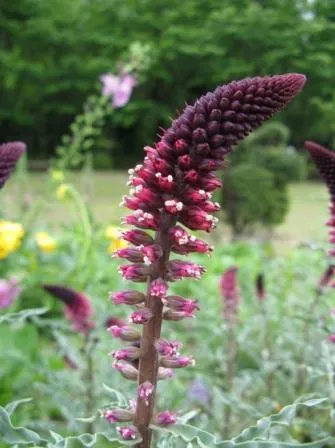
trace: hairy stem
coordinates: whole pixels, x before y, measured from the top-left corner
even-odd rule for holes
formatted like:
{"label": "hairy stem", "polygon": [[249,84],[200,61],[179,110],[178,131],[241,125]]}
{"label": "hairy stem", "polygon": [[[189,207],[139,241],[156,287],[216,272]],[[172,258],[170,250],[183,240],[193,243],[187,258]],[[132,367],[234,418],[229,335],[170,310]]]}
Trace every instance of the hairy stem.
{"label": "hairy stem", "polygon": [[160,278],[165,278],[170,252],[170,248],[169,229],[175,224],[176,220],[170,216],[167,215],[162,217],[162,225],[160,230],[156,234],[155,243],[161,247],[162,251],[162,256],[153,268],[152,276],[148,279],[146,303],[145,306],[151,310],[153,316],[149,322],[144,325],[141,341],[141,353],[139,363],[139,385],[149,380],[155,388],[148,405],[141,399],[137,400],[136,414],[134,423],[137,427],[142,438],[142,442],[138,444],[138,448],[150,448],[152,432],[149,426],[153,415],[155,403],[158,367],[158,357],[155,345],[155,341],[160,338],[162,322],[163,303],[156,297],[150,296],[150,286],[153,279]]}
{"label": "hairy stem", "polygon": [[[226,365],[226,387],[227,393],[231,393],[233,388],[233,383],[235,371],[236,358],[237,350],[237,344],[235,331],[234,326],[231,322],[228,330],[228,341]],[[226,409],[224,421],[224,437],[228,439],[230,432],[231,409],[231,405],[227,405]]]}

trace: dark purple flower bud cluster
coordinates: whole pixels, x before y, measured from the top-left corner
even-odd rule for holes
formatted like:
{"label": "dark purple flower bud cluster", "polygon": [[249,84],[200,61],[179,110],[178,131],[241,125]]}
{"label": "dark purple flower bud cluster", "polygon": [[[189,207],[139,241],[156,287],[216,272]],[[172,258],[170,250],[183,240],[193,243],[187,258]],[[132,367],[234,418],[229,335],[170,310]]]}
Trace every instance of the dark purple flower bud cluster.
{"label": "dark purple flower bud cluster", "polygon": [[332,246],[329,252],[330,257],[335,257],[335,187],[335,152],[331,151],[324,147],[316,143],[309,141],[305,141],[305,147],[309,152],[313,161],[317,168],[321,176],[326,184],[330,194],[331,200],[329,206],[330,214],[330,218],[325,224],[330,227],[329,234],[329,241]]}
{"label": "dark purple flower bud cluster", "polygon": [[233,325],[236,323],[238,311],[238,307],[240,299],[240,293],[239,288],[237,282],[237,276],[238,268],[234,266],[228,269],[222,276],[220,282],[220,288],[221,294],[223,301],[223,314],[224,318],[229,324]]}
{"label": "dark purple flower bud cluster", "polygon": [[[222,86],[200,98],[193,106],[188,106],[162,135],[154,147],[144,147],[146,155],[143,162],[129,171],[130,194],[124,197],[122,203],[133,212],[124,218],[124,223],[136,228],[124,232],[122,237],[133,246],[117,251],[115,255],[131,262],[120,267],[120,272],[124,279],[147,284],[147,292],[144,298],[141,293],[125,291],[112,295],[114,303],[122,303],[136,306],[136,310],[130,315],[130,322],[144,325],[140,340],[138,369],[128,361],[130,352],[117,351],[118,355],[125,358],[114,361],[114,365],[126,378],[138,380],[137,405],[133,422],[142,438],[139,448],[149,448],[151,439],[150,423],[160,421],[170,425],[174,420],[167,411],[154,419],[155,392],[158,379],[171,376],[171,369],[194,365],[193,357],[179,354],[180,343],[161,339],[162,320],[178,321],[194,316],[199,307],[196,300],[168,294],[168,283],[186,278],[199,279],[205,270],[202,266],[180,259],[170,259],[171,252],[182,256],[191,253],[209,253],[213,250],[206,242],[190,234],[187,229],[210,232],[215,228],[218,220],[212,213],[220,209],[219,204],[212,201],[212,193],[223,184],[214,173],[224,166],[224,158],[243,138],[278,111],[282,110],[301,90],[306,78],[298,74],[250,78]],[[127,326],[120,329],[112,327],[110,332],[120,339],[130,341],[137,337],[137,329],[133,334]],[[128,438],[131,430],[124,430],[121,437]]]}
{"label": "dark purple flower bud cluster", "polygon": [[20,157],[22,156],[26,149],[26,145],[22,142],[11,142],[0,145],[0,188],[2,188],[12,173]]}

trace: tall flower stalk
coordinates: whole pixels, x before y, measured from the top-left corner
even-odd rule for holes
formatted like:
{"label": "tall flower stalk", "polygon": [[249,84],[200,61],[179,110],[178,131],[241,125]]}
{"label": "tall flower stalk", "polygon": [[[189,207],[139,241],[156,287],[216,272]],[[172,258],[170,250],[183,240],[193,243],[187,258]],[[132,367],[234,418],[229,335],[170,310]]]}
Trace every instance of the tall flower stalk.
{"label": "tall flower stalk", "polygon": [[0,188],[2,188],[14,170],[18,161],[23,154],[26,150],[26,145],[22,142],[11,142],[5,143],[0,145]]}
{"label": "tall flower stalk", "polygon": [[[311,157],[320,175],[324,181],[330,193],[330,201],[329,205],[330,215],[330,219],[325,223],[329,228],[329,242],[331,246],[328,251],[329,259],[328,266],[322,275],[316,288],[314,297],[310,305],[308,312],[308,316],[315,316],[315,312],[321,296],[323,295],[325,289],[330,283],[334,275],[335,265],[335,189],[335,152],[331,151],[324,147],[316,143],[309,141],[305,141],[305,147]],[[304,366],[306,355],[306,351],[309,347],[311,336],[311,330],[314,324],[314,320],[307,317],[303,330],[304,348],[301,353],[297,378],[297,387],[302,391],[305,384],[306,378]]]}
{"label": "tall flower stalk", "polygon": [[[217,219],[211,213],[219,210],[219,204],[211,201],[212,192],[222,185],[214,172],[222,167],[226,156],[237,143],[276,112],[282,110],[302,88],[306,78],[297,74],[250,78],[219,87],[203,96],[192,106],[188,105],[168,129],[163,132],[154,147],[145,147],[146,156],[143,162],[130,171],[130,195],[123,198],[123,205],[134,211],[124,219],[124,223],[138,228],[125,231],[122,237],[133,246],[116,251],[116,255],[131,262],[120,267],[120,272],[124,279],[147,284],[146,294],[130,290],[113,294],[114,302],[136,305],[136,311],[129,316],[132,323],[143,325],[142,334],[124,326],[116,335],[127,342],[132,338],[137,344],[137,350],[132,346],[117,352],[114,365],[125,377],[138,381],[137,403],[134,411],[110,410],[106,416],[109,421],[133,420],[133,425],[119,429],[123,439],[135,439],[137,435],[142,436],[138,448],[150,448],[152,435],[150,425],[153,420],[163,425],[172,424],[175,420],[174,414],[168,411],[154,416],[157,380],[171,375],[171,369],[179,368],[194,364],[193,357],[179,355],[180,343],[161,338],[161,328],[164,319],[177,321],[194,316],[198,308],[198,301],[168,294],[169,283],[185,278],[199,279],[205,270],[202,266],[180,259],[170,259],[171,254],[187,255],[193,252],[206,253],[212,250],[206,242],[188,233],[185,228],[210,232],[216,227]],[[138,360],[138,368],[133,365],[134,358]],[[147,230],[153,231],[155,235],[148,234]]]}

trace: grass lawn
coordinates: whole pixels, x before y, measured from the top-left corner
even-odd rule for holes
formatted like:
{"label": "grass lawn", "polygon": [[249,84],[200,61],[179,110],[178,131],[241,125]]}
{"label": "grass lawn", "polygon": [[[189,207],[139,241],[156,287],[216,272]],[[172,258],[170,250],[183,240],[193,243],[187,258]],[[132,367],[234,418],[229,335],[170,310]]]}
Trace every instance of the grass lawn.
{"label": "grass lawn", "polygon": [[[300,183],[291,185],[290,190],[291,207],[284,223],[276,229],[274,236],[275,240],[280,246],[289,247],[301,242],[320,241],[326,239],[327,233],[324,223],[327,218],[328,211],[327,204],[329,199],[327,191],[322,183]],[[126,194],[128,188],[126,184],[128,176],[126,172],[113,171],[109,172],[97,172],[89,177],[78,173],[71,175],[70,179],[89,201],[95,218],[98,222],[119,224],[119,219],[127,211],[118,205],[121,200],[122,195]],[[12,218],[17,216],[17,205],[23,191],[27,198],[31,198],[33,206],[47,189],[48,181],[47,174],[35,173],[28,175],[24,182],[14,178],[8,184],[3,191],[1,208],[10,211],[5,215]],[[55,187],[52,188],[48,196],[48,203],[38,216],[38,227],[43,229],[46,220],[49,226],[57,228],[60,224],[69,222],[73,210],[65,204],[58,201],[55,196]],[[229,230],[223,226],[217,232],[229,239]]]}

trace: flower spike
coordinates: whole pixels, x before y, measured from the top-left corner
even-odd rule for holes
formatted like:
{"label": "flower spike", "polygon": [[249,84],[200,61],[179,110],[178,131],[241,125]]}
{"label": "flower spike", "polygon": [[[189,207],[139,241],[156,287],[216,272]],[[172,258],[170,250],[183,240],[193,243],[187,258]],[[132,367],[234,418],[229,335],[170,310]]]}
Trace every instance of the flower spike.
{"label": "flower spike", "polygon": [[[145,146],[145,160],[129,172],[130,194],[124,198],[123,204],[133,212],[124,218],[123,222],[136,228],[125,232],[123,237],[134,246],[118,252],[119,257],[127,259],[131,264],[120,266],[120,272],[126,281],[145,283],[147,288],[143,305],[133,294],[112,296],[119,302],[132,300],[138,309],[129,316],[132,323],[143,324],[138,369],[119,360],[113,364],[124,376],[138,379],[138,393],[134,424],[142,438],[139,448],[149,448],[151,444],[151,422],[155,421],[154,414],[155,398],[158,380],[171,377],[175,369],[195,364],[192,356],[185,356],[178,353],[181,343],[161,338],[161,327],[164,320],[178,321],[194,316],[199,307],[197,301],[168,294],[168,284],[183,278],[200,278],[205,270],[201,265],[178,259],[170,260],[171,251],[184,256],[193,252],[210,253],[212,249],[207,243],[189,234],[187,229],[210,232],[216,227],[218,219],[212,214],[220,209],[220,205],[212,201],[212,193],[222,185],[215,172],[225,164],[224,159],[242,139],[277,112],[285,108],[302,89],[306,79],[304,75],[296,74],[250,78],[221,86],[203,96],[193,105],[187,105],[167,130],[162,130],[158,141],[152,146]],[[133,336],[129,331],[112,328],[112,333],[117,337],[130,340]],[[172,424],[175,420],[173,414],[165,413],[159,416],[159,423],[163,425]],[[134,434],[125,429],[124,436],[130,437]],[[121,351],[116,354],[123,357],[126,352]]]}

